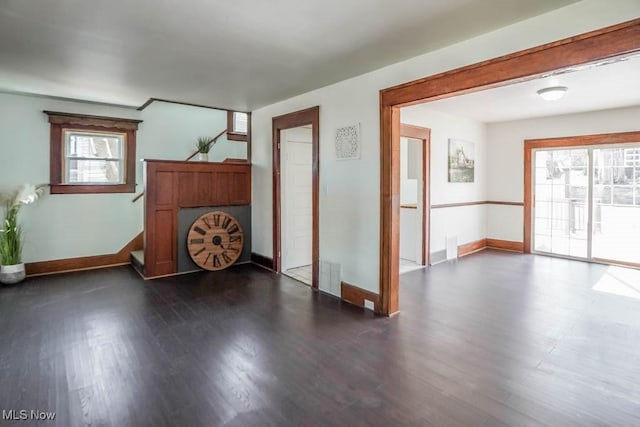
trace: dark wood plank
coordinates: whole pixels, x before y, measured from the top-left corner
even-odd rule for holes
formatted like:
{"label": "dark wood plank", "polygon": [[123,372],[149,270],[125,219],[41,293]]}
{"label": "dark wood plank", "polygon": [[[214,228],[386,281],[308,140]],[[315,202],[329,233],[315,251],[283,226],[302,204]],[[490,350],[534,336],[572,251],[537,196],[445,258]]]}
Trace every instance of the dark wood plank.
{"label": "dark wood plank", "polygon": [[241,265],[216,273],[201,272],[144,282],[129,266],[34,278],[18,286],[0,287],[0,400],[3,409],[37,409],[57,412],[51,426],[101,425],[110,426],[311,425],[526,426],[640,425],[640,387],[640,299],[605,292],[605,284],[618,279],[640,284],[640,271],[540,256],[489,250],[401,276],[402,312],[391,318],[381,317],[305,287],[291,279],[251,265]]}

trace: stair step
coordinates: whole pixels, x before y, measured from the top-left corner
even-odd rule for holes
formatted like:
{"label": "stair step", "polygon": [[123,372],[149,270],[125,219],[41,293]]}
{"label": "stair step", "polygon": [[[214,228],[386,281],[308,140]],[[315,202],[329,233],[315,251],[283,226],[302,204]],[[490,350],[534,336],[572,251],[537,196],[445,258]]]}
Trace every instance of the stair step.
{"label": "stair step", "polygon": [[134,250],[136,251],[132,251],[131,254],[132,259],[134,259],[142,266],[144,266],[144,250]]}
{"label": "stair step", "polygon": [[141,275],[145,276],[144,259],[144,250],[135,250],[137,251],[132,251],[130,255],[131,263],[134,268],[139,271]]}

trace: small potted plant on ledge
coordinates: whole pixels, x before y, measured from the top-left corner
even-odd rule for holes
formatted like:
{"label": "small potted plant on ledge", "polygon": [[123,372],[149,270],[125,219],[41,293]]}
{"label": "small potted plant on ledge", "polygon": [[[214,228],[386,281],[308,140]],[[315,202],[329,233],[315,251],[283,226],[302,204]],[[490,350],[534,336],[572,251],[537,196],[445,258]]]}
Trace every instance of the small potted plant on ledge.
{"label": "small potted plant on ledge", "polygon": [[211,148],[216,142],[213,138],[207,137],[198,137],[196,146],[198,153],[197,158],[196,156],[196,161],[204,161],[204,162],[208,161],[208,154]]}
{"label": "small potted plant on ledge", "polygon": [[0,198],[5,204],[5,209],[3,221],[0,225],[0,283],[11,284],[17,283],[21,281],[25,278],[25,267],[22,261],[22,229],[18,222],[18,214],[21,207],[34,202],[43,194],[46,185],[35,186],[30,184],[25,184],[15,193],[11,195],[0,194]]}

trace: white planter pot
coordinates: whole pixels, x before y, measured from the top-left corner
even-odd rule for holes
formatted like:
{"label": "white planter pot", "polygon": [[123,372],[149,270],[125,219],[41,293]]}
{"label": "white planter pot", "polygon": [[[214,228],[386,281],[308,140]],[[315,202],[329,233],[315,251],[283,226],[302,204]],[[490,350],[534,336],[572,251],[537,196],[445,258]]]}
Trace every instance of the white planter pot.
{"label": "white planter pot", "polygon": [[25,279],[26,275],[24,262],[20,264],[10,265],[4,265],[0,266],[0,283],[7,284],[13,284],[18,283]]}
{"label": "white planter pot", "polygon": [[196,161],[207,162],[208,162],[208,153],[205,153],[199,152],[196,157]]}

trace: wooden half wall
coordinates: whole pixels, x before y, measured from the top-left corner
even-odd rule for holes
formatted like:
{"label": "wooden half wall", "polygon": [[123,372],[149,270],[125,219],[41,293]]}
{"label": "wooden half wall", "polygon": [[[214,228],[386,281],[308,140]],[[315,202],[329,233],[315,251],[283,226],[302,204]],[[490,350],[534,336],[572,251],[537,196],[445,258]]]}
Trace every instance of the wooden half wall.
{"label": "wooden half wall", "polygon": [[177,273],[178,255],[177,239],[178,229],[178,211],[182,208],[247,205],[251,204],[251,165],[246,162],[228,163],[145,160],[144,165],[145,187],[145,222],[144,239],[145,277],[153,277],[173,274]]}

